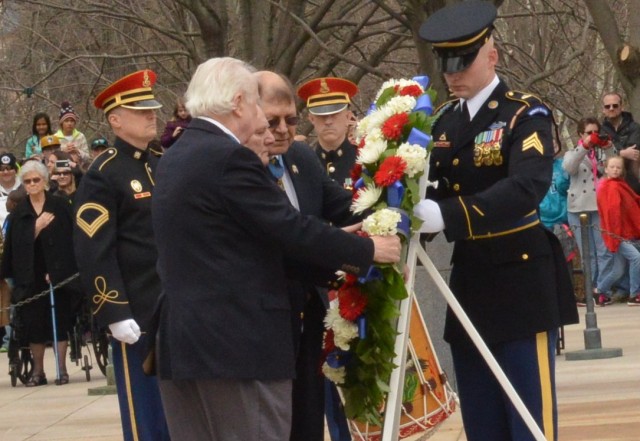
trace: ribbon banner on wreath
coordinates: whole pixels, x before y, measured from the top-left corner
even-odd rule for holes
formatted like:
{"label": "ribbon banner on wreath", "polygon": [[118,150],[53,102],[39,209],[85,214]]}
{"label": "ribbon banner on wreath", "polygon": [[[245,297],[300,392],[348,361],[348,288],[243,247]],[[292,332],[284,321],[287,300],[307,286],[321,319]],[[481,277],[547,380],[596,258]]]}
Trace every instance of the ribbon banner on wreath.
{"label": "ribbon banner on wreath", "polygon": [[[419,181],[427,171],[429,152],[432,146],[431,128],[437,117],[432,115],[435,92],[429,86],[429,77],[419,76],[412,79],[389,80],[382,85],[365,118],[357,126],[358,152],[356,163],[352,171],[353,195],[351,211],[365,215],[361,235],[400,235],[406,252],[409,240],[422,224],[413,214],[413,208],[421,199]],[[339,386],[347,418],[358,425],[355,430],[360,431],[358,427],[381,426],[383,421],[383,409],[389,389],[390,376],[394,369],[395,345],[398,334],[396,322],[400,314],[398,304],[408,296],[401,269],[397,266],[385,264],[370,267],[366,276],[361,278],[348,274],[342,275],[340,287],[333,294],[333,301],[325,319],[324,360],[322,371],[327,378]],[[445,382],[433,354],[422,354],[410,347],[409,354],[415,356],[407,364],[402,402],[409,408],[416,394],[430,395],[447,409],[444,417],[430,415],[417,424],[423,429],[429,425],[433,426],[448,416],[455,406],[453,397],[435,390]],[[418,308],[414,303],[415,323],[425,331],[419,347],[427,348],[431,343]]]}

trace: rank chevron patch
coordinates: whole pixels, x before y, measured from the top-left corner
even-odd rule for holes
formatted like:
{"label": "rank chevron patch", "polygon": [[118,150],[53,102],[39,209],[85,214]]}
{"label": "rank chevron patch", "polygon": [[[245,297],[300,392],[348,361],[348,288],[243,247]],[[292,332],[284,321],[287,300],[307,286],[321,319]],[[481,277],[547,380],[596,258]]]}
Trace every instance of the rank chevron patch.
{"label": "rank chevron patch", "polygon": [[543,154],[544,150],[542,143],[539,138],[537,132],[535,132],[523,141],[523,145],[522,150],[524,152],[532,148],[539,152],[541,154]]}
{"label": "rank chevron patch", "polygon": [[85,203],[79,209],[76,216],[76,221],[77,225],[88,237],[92,238],[95,233],[109,220],[109,215],[108,211],[104,206],[94,203]]}

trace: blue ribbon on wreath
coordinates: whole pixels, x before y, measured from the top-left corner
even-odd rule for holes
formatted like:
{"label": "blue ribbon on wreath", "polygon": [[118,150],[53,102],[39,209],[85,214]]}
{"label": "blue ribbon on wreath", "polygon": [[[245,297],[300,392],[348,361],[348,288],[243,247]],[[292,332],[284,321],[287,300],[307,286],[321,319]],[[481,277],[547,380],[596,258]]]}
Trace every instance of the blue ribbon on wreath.
{"label": "blue ribbon on wreath", "polygon": [[336,349],[327,354],[326,361],[328,365],[332,368],[338,368],[346,365],[350,360],[353,355],[349,352],[338,349]]}
{"label": "blue ribbon on wreath", "polygon": [[358,337],[363,341],[366,337],[366,318],[364,314],[361,314],[356,320],[358,328]]}
{"label": "blue ribbon on wreath", "polygon": [[418,83],[422,88],[426,90],[429,84],[430,79],[429,78],[427,75],[422,75],[424,76],[416,76],[412,78],[413,80],[414,81]]}
{"label": "blue ribbon on wreath", "polygon": [[365,283],[377,280],[382,280],[384,279],[382,274],[378,268],[372,265],[373,266],[370,266],[368,271],[366,275],[358,278],[358,282],[361,284],[365,284]]}
{"label": "blue ribbon on wreath", "polygon": [[413,108],[412,112],[423,111],[427,115],[431,115],[433,111],[433,108],[430,96],[426,94],[424,94],[417,98],[415,107]]}
{"label": "blue ribbon on wreath", "polygon": [[402,202],[403,197],[405,192],[405,189],[403,185],[400,181],[397,181],[391,185],[387,187],[387,206],[392,207],[399,208]]}
{"label": "blue ribbon on wreath", "polygon": [[429,135],[414,127],[411,130],[406,143],[419,145],[425,149],[431,143],[432,137]]}

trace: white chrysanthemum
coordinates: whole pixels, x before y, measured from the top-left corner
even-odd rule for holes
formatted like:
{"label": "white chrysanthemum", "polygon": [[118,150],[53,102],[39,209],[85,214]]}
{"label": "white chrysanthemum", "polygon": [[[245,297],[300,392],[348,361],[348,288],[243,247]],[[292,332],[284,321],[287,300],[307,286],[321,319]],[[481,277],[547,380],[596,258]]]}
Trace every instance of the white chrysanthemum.
{"label": "white chrysanthemum", "polygon": [[395,96],[388,101],[383,107],[382,105],[381,111],[389,115],[389,116],[400,113],[410,113],[416,105],[416,99],[411,96]]}
{"label": "white chrysanthemum", "polygon": [[349,351],[349,346],[351,341],[358,337],[358,326],[354,323],[343,318],[340,314],[338,308],[332,308],[328,310],[324,320],[326,328],[333,330],[334,336],[334,342],[336,346],[345,351]]}
{"label": "white chrysanthemum", "polygon": [[374,135],[371,139],[368,135],[363,146],[359,151],[358,157],[356,158],[356,162],[360,164],[372,164],[378,161],[382,153],[386,150],[387,146],[386,142],[380,138],[378,140]]}
{"label": "white chrysanthemum", "polygon": [[322,366],[322,371],[325,377],[331,381],[336,384],[344,384],[346,375],[346,368],[343,366],[336,368],[331,367],[325,362]]}
{"label": "white chrysanthemum", "polygon": [[382,209],[367,217],[363,222],[362,230],[371,235],[388,236],[397,234],[397,225],[401,220],[401,215],[396,211],[388,209]]}
{"label": "white chrysanthemum", "polygon": [[382,193],[382,189],[377,187],[373,184],[369,184],[365,187],[363,187],[358,190],[358,196],[356,200],[352,203],[351,207],[351,211],[356,214],[361,213],[370,208],[377,203],[380,198]]}
{"label": "white chrysanthemum", "polygon": [[427,150],[416,144],[402,143],[398,149],[396,155],[402,158],[406,162],[407,166],[405,173],[408,177],[412,178],[417,174],[424,171],[426,166]]}

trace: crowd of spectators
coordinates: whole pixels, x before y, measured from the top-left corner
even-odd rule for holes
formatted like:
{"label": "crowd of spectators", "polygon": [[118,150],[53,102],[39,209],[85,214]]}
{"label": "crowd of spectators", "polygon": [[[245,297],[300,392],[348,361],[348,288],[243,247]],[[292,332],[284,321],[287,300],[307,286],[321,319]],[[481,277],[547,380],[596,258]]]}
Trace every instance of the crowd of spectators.
{"label": "crowd of spectators", "polygon": [[[615,92],[604,94],[602,101],[604,118],[602,122],[592,116],[581,119],[577,126],[578,143],[563,154],[558,148],[552,184],[540,207],[542,222],[551,229],[556,225],[568,225],[573,233],[578,247],[588,266],[595,301],[602,307],[615,301],[626,301],[629,306],[640,306],[640,285],[638,281],[640,274],[640,254],[638,250],[639,231],[635,226],[639,220],[625,214],[637,212],[640,199],[636,197],[640,191],[640,125],[635,122],[631,113],[624,111],[622,96]],[[613,162],[622,164],[621,170],[613,176],[607,171],[607,165],[611,158],[618,158]],[[582,233],[588,234],[589,256],[582,254]],[[583,232],[580,219],[581,214],[587,215],[587,230]],[[624,187],[624,199],[618,196]],[[622,200],[626,207],[621,207]]]}

